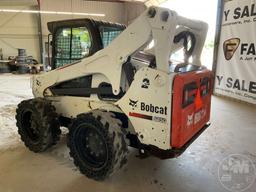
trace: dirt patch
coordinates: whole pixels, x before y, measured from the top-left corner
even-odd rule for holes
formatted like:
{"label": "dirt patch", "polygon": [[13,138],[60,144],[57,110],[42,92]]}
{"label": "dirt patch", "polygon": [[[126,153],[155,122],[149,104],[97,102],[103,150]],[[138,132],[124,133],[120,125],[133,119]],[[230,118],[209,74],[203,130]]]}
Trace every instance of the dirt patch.
{"label": "dirt patch", "polygon": [[19,136],[17,132],[15,116],[16,112],[16,105],[6,105],[0,108],[0,150],[3,151],[11,148],[17,145],[18,142],[19,144]]}

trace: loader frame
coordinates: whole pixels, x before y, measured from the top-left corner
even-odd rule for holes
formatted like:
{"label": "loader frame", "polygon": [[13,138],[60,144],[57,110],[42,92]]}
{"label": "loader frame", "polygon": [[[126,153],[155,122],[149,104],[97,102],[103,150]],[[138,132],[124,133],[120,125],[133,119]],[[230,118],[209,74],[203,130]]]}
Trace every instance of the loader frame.
{"label": "loader frame", "polygon": [[[172,94],[173,88],[172,82],[178,72],[170,71],[170,65],[169,60],[172,53],[184,46],[182,42],[174,42],[174,38],[183,31],[187,31],[193,33],[196,39],[196,44],[191,55],[192,60],[191,64],[198,66],[200,69],[201,63],[200,58],[206,36],[208,25],[204,22],[188,19],[177,15],[177,13],[165,8],[151,7],[140,16],[109,45],[105,48],[80,61],[55,69],[45,74],[35,76],[32,81],[33,93],[35,97],[43,97],[52,101],[58,113],[64,117],[72,119],[79,114],[88,112],[94,109],[102,109],[118,113],[125,114],[129,121],[129,132],[137,135],[141,143],[155,146],[163,150],[168,150],[172,148],[170,143],[171,139]],[[139,68],[135,74],[130,77],[131,73],[129,69],[131,55],[146,48],[152,41],[154,45],[153,50],[148,50],[155,55],[155,61],[156,65],[154,69],[147,66]],[[81,95],[61,94],[53,88],[63,83],[77,78],[92,77],[91,89],[75,88],[71,92],[82,93],[90,92],[89,96]],[[113,99],[115,95],[117,97],[113,100],[105,100],[99,97],[99,92],[103,94],[112,90]],[[142,85],[146,81],[150,81],[150,86],[145,89]],[[131,101],[137,102],[141,105],[136,107],[131,105]],[[102,87],[102,83],[106,83],[110,85],[107,89]],[[141,106],[145,105],[145,110]],[[95,50],[100,48],[98,46]]]}

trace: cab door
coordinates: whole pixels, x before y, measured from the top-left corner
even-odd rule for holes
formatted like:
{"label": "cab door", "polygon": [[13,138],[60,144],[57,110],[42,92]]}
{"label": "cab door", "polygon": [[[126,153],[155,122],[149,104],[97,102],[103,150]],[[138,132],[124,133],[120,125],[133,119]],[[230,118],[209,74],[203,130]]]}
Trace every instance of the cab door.
{"label": "cab door", "polygon": [[52,64],[53,69],[57,68],[62,67],[65,65],[70,64],[89,56],[91,52],[92,44],[92,38],[90,33],[87,27],[62,27],[64,28],[59,28],[56,32],[53,37],[54,39],[53,44],[54,42],[53,49],[53,66]]}

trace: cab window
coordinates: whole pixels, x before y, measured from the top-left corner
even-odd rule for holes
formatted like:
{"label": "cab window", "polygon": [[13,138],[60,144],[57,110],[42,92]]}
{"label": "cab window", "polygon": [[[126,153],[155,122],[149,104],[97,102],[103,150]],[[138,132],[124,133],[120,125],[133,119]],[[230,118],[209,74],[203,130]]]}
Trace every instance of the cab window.
{"label": "cab window", "polygon": [[111,27],[107,27],[103,26],[101,27],[100,28],[100,32],[102,40],[102,43],[104,48],[108,46],[123,30],[118,28]]}
{"label": "cab window", "polygon": [[78,27],[76,28],[62,28],[58,30],[56,34],[55,46],[55,56],[54,60],[55,64],[55,68],[61,67],[61,66],[72,63],[85,57],[89,56],[91,45],[92,47],[92,42],[88,29],[85,27]]}

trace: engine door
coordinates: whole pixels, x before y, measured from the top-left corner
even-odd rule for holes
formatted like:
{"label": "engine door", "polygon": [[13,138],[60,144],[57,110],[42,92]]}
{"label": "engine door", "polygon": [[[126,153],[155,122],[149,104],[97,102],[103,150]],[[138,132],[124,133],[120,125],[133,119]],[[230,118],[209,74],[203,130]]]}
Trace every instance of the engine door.
{"label": "engine door", "polygon": [[199,132],[210,119],[211,102],[212,86],[212,74],[210,70],[204,69],[205,70],[176,74],[173,85],[173,95],[172,116],[171,139],[171,146],[175,148],[180,148],[186,144],[195,134]]}

